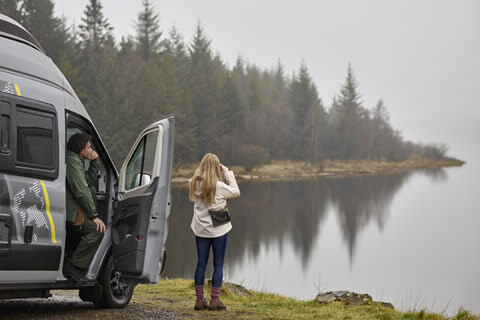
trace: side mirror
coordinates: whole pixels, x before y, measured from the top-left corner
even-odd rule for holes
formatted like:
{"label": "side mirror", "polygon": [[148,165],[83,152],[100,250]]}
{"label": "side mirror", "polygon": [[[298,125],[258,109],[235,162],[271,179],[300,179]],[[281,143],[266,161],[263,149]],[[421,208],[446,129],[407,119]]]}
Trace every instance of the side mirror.
{"label": "side mirror", "polygon": [[140,186],[146,185],[150,183],[151,181],[151,175],[144,173],[142,175]]}

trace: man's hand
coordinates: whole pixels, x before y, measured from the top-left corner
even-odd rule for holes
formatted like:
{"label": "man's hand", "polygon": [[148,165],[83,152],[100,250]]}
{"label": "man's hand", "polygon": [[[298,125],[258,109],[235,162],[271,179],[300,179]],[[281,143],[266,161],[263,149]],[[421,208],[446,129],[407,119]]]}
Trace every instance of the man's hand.
{"label": "man's hand", "polygon": [[105,233],[106,229],[106,227],[104,223],[101,219],[97,217],[98,218],[96,218],[92,220],[97,226],[97,232]]}
{"label": "man's hand", "polygon": [[88,155],[88,160],[96,160],[98,157],[98,153],[96,151],[92,150]]}

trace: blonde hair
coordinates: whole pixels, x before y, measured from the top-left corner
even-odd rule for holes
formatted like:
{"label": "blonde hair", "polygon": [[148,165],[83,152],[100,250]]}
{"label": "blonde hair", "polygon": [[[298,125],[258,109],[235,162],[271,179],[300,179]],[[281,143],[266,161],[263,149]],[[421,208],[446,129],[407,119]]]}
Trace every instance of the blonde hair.
{"label": "blonde hair", "polygon": [[217,156],[211,153],[207,153],[203,158],[195,171],[193,176],[189,184],[189,198],[191,201],[195,201],[197,197],[196,192],[200,191],[199,199],[206,204],[212,203],[214,199],[216,190],[216,185],[217,181],[221,180],[220,162]]}

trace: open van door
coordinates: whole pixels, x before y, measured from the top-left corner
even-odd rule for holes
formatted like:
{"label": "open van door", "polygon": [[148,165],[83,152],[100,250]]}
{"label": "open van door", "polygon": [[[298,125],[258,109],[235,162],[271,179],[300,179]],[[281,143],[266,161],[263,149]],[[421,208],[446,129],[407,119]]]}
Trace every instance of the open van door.
{"label": "open van door", "polygon": [[174,116],[169,116],[153,123],[143,130],[130,151],[120,171],[118,191],[118,203],[114,210],[112,230],[112,247],[114,262],[114,269],[132,281],[140,283],[157,283],[168,230],[167,220],[170,212],[170,186],[173,158],[174,132]]}

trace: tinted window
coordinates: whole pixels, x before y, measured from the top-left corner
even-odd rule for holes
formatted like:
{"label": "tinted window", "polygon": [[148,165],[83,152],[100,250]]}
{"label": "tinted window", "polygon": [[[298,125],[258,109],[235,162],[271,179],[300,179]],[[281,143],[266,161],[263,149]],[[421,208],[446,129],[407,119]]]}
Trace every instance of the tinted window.
{"label": "tinted window", "polygon": [[17,111],[17,161],[37,165],[49,167],[53,167],[54,163],[54,156],[53,152],[54,144],[54,120],[53,115],[27,109],[18,106]]}
{"label": "tinted window", "polygon": [[157,140],[158,140],[158,131],[155,131],[144,136],[138,145],[127,166],[126,177],[125,190],[129,190],[147,184],[151,181],[154,164]]}
{"label": "tinted window", "polygon": [[[0,172],[8,172],[16,175],[29,176],[41,179],[56,179],[58,176],[58,169],[59,154],[57,118],[55,107],[52,105],[18,96],[11,94],[7,94],[0,92]],[[2,83],[0,79],[0,88]]]}
{"label": "tinted window", "polygon": [[142,171],[143,175],[147,175],[151,178],[153,170],[155,157],[156,147],[158,135],[158,130],[147,135],[146,146],[144,158],[144,163]]}
{"label": "tinted window", "polygon": [[126,184],[125,189],[128,190],[138,187],[140,184],[140,175],[142,163],[144,146],[145,144],[146,137],[144,137],[139,144],[136,149],[133,155],[128,164],[126,172]]}

